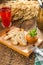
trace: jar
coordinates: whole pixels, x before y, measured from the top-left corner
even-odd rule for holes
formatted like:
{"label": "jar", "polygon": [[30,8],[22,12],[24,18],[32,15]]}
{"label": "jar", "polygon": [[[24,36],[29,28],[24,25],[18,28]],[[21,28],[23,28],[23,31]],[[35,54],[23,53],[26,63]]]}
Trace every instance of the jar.
{"label": "jar", "polygon": [[37,26],[42,32],[43,30],[43,5],[39,7],[39,10],[37,20]]}

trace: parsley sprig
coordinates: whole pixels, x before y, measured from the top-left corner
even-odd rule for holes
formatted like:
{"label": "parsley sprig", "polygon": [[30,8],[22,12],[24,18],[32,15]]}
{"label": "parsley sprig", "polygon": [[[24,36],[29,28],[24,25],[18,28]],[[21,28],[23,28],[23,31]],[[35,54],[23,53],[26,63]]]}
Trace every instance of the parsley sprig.
{"label": "parsley sprig", "polygon": [[31,37],[35,37],[37,34],[37,29],[36,28],[32,30],[29,32],[29,34]]}

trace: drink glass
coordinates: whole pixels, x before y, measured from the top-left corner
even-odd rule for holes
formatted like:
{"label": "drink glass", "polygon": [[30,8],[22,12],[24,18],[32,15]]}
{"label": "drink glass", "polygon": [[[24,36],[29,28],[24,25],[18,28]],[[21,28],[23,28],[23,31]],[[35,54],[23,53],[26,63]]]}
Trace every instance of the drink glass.
{"label": "drink glass", "polygon": [[10,27],[11,25],[11,8],[9,7],[2,7],[0,10],[1,14],[1,18],[2,22],[1,23],[4,28],[6,27]]}

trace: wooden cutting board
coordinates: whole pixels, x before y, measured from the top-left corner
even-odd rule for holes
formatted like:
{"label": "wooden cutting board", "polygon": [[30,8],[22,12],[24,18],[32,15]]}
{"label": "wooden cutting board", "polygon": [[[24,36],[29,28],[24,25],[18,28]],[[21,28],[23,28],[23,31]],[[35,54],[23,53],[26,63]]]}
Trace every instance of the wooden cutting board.
{"label": "wooden cutting board", "polygon": [[[11,27],[11,28],[5,30],[0,33],[0,43],[4,44],[5,45],[14,50],[23,55],[28,57],[33,51],[34,47],[35,46],[39,46],[41,41],[40,38],[38,40],[35,44],[34,46],[30,44],[29,44],[26,46],[21,46],[17,45],[17,46],[11,44],[11,40],[10,42],[5,40],[2,38],[3,34],[5,34],[11,29],[15,27]],[[38,34],[38,36],[39,36],[39,35]]]}

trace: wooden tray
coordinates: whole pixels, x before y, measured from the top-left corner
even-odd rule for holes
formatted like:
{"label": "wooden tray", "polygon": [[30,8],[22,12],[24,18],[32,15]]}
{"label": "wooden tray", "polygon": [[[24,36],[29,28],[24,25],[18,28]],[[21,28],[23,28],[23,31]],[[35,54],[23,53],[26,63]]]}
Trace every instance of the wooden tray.
{"label": "wooden tray", "polygon": [[[11,28],[5,30],[0,33],[0,42],[5,45],[14,50],[23,55],[28,57],[33,51],[34,46],[30,44],[26,45],[28,46],[23,47],[18,45],[16,46],[11,44],[11,42],[7,41],[2,38],[3,34],[7,33],[7,32],[13,28],[15,27],[11,27]],[[35,44],[35,46],[39,46],[40,45],[39,38],[38,40]]]}

